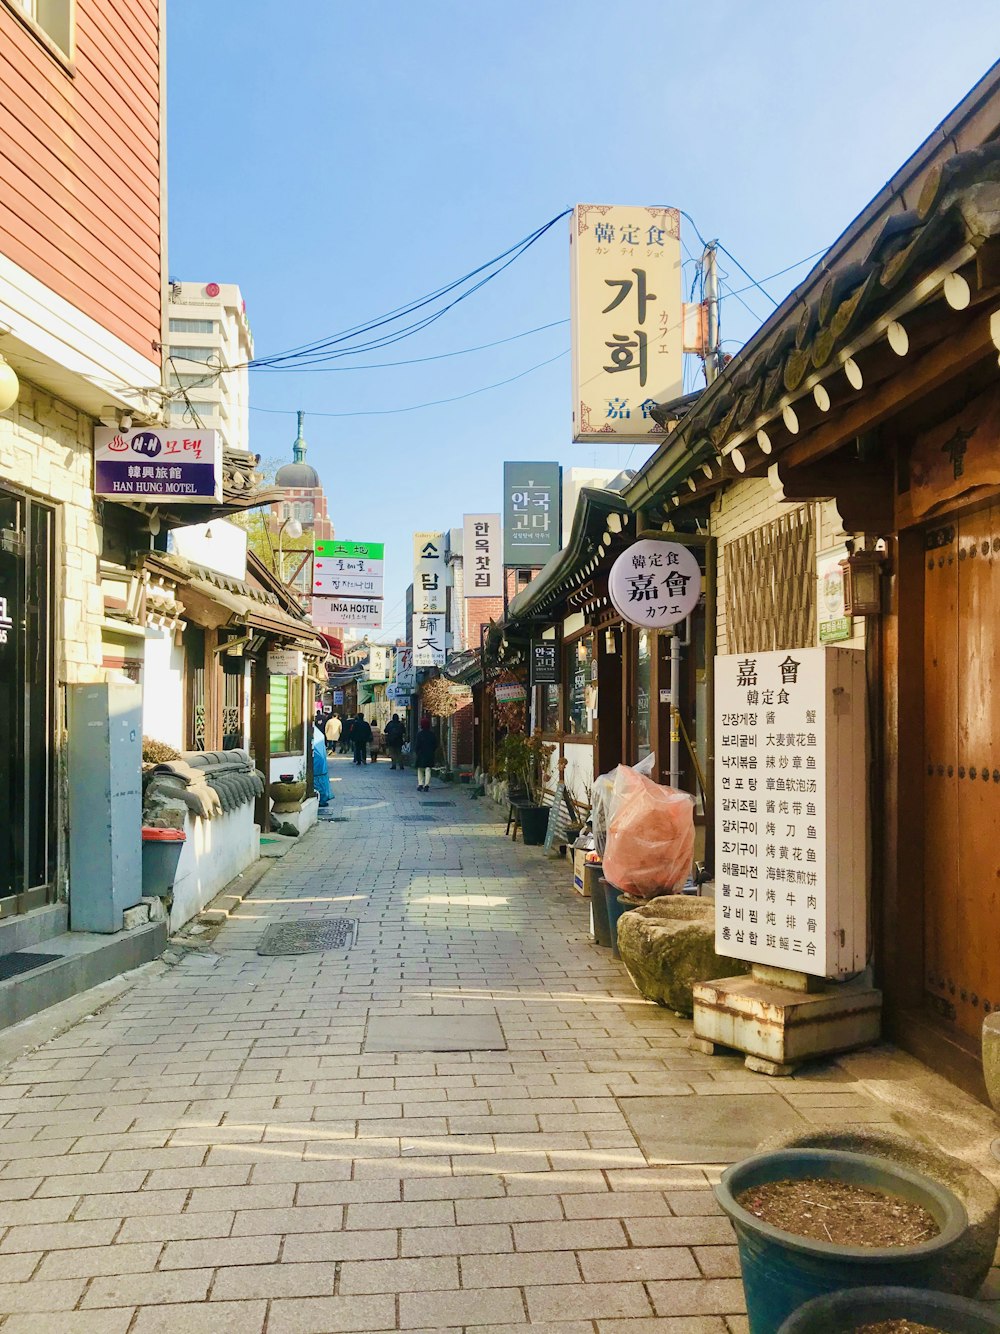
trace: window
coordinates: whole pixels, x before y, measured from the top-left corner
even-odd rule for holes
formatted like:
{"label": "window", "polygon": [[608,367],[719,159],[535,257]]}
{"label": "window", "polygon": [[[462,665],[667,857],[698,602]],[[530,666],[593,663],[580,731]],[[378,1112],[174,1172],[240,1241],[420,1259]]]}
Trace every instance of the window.
{"label": "window", "polygon": [[179,333],[191,333],[210,334],[216,332],[217,322],[210,319],[171,318],[169,322],[169,331]]}
{"label": "window", "polygon": [[21,13],[35,25],[62,52],[67,56],[72,55],[73,11],[73,0],[10,0],[13,8]]}
{"label": "window", "polygon": [[304,503],[302,506],[301,518],[304,523],[312,523],[314,519],[314,509],[312,503]]}
{"label": "window", "polygon": [[282,506],[282,517],[285,521],[291,518],[291,505],[286,501]]}
{"label": "window", "polygon": [[591,721],[592,713],[596,711],[596,684],[592,682],[592,667],[594,663],[592,635],[587,634],[570,644],[566,650],[565,696],[567,734],[587,735],[592,731]]}
{"label": "window", "polygon": [[635,707],[636,761],[640,761],[650,754],[652,747],[651,716],[651,692],[653,635],[648,631],[640,630],[638,636],[638,648],[636,666],[636,696]]}
{"label": "window", "polygon": [[169,356],[179,363],[195,361],[207,363],[214,357],[218,357],[218,350],[207,346],[186,345],[182,346],[171,346],[169,350]]}
{"label": "window", "polygon": [[271,676],[269,685],[270,695],[270,749],[272,755],[303,754],[302,705],[302,677]]}
{"label": "window", "polygon": [[550,683],[538,687],[541,693],[541,701],[539,714],[541,729],[546,735],[558,733],[560,726],[560,695],[561,687],[557,684]]}

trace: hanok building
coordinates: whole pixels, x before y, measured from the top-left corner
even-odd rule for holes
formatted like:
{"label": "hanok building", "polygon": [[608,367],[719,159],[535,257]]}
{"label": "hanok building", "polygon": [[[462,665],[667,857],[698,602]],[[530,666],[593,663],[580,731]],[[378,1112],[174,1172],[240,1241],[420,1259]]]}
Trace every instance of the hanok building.
{"label": "hanok building", "polygon": [[994,67],[902,167],[694,404],[660,406],[669,427],[664,443],[627,489],[626,498],[647,528],[710,532],[706,574],[716,599],[713,632],[721,650],[792,649],[838,639],[864,646],[869,699],[872,957],[889,1036],[982,1097],[980,1031],[984,1018],[1000,1006],[1000,895],[997,891],[1000,820],[1000,701],[995,678],[1000,652],[1000,375],[1000,69]]}

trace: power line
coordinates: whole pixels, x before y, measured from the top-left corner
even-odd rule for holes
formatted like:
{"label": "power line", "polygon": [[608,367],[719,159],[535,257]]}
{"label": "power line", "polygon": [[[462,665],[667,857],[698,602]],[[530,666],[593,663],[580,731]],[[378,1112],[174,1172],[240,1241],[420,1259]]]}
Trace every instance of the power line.
{"label": "power line", "polygon": [[[347,418],[404,414],[410,412],[463,400],[516,381],[568,355],[569,349],[565,349],[559,353],[508,378],[452,397],[415,404],[399,408],[336,413],[332,412],[309,412],[310,417],[333,418]],[[260,412],[277,415],[289,415],[292,410],[255,407],[251,406],[250,411]]]}

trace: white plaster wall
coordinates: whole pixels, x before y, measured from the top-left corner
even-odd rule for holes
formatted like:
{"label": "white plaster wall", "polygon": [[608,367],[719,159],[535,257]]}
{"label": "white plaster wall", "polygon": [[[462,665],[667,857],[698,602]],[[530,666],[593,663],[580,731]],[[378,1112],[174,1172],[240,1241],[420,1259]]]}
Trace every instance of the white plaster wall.
{"label": "white plaster wall", "polygon": [[186,839],[178,865],[169,920],[170,930],[177,930],[199,912],[233,879],[259,858],[259,828],[253,821],[254,803],[245,803],[235,810],[209,820],[189,812],[185,826]]}
{"label": "white plaster wall", "polygon": [[143,735],[172,745],[178,750],[184,750],[184,693],[183,678],[184,656],[183,648],[175,644],[174,631],[158,628],[148,628],[146,634],[143,673]]}
{"label": "white plaster wall", "polygon": [[[565,743],[564,752],[566,760],[565,781],[571,797],[589,805],[587,790],[594,782],[594,747],[589,743]],[[559,755],[557,746],[548,767],[547,786],[551,791],[559,780]]]}
{"label": "white plaster wall", "polygon": [[292,773],[294,782],[305,778],[306,757],[304,752],[297,754],[289,754],[270,759],[270,783],[279,782],[281,773]]}

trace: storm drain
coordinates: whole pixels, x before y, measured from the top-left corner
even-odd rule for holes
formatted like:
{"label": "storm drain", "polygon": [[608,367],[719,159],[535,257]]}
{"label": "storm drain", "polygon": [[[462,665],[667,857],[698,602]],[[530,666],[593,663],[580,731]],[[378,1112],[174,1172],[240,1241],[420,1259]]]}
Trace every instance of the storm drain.
{"label": "storm drain", "polygon": [[419,803],[424,807],[453,807],[457,804],[453,801],[447,800],[429,800]]}
{"label": "storm drain", "polygon": [[433,822],[435,818],[431,815],[417,814],[403,814],[397,818],[402,822],[408,823],[425,822]]}
{"label": "storm drain", "polygon": [[357,919],[338,917],[320,921],[295,921],[275,923],[267,928],[257,948],[257,954],[264,956],[300,955],[315,952],[350,949],[356,940]]}

